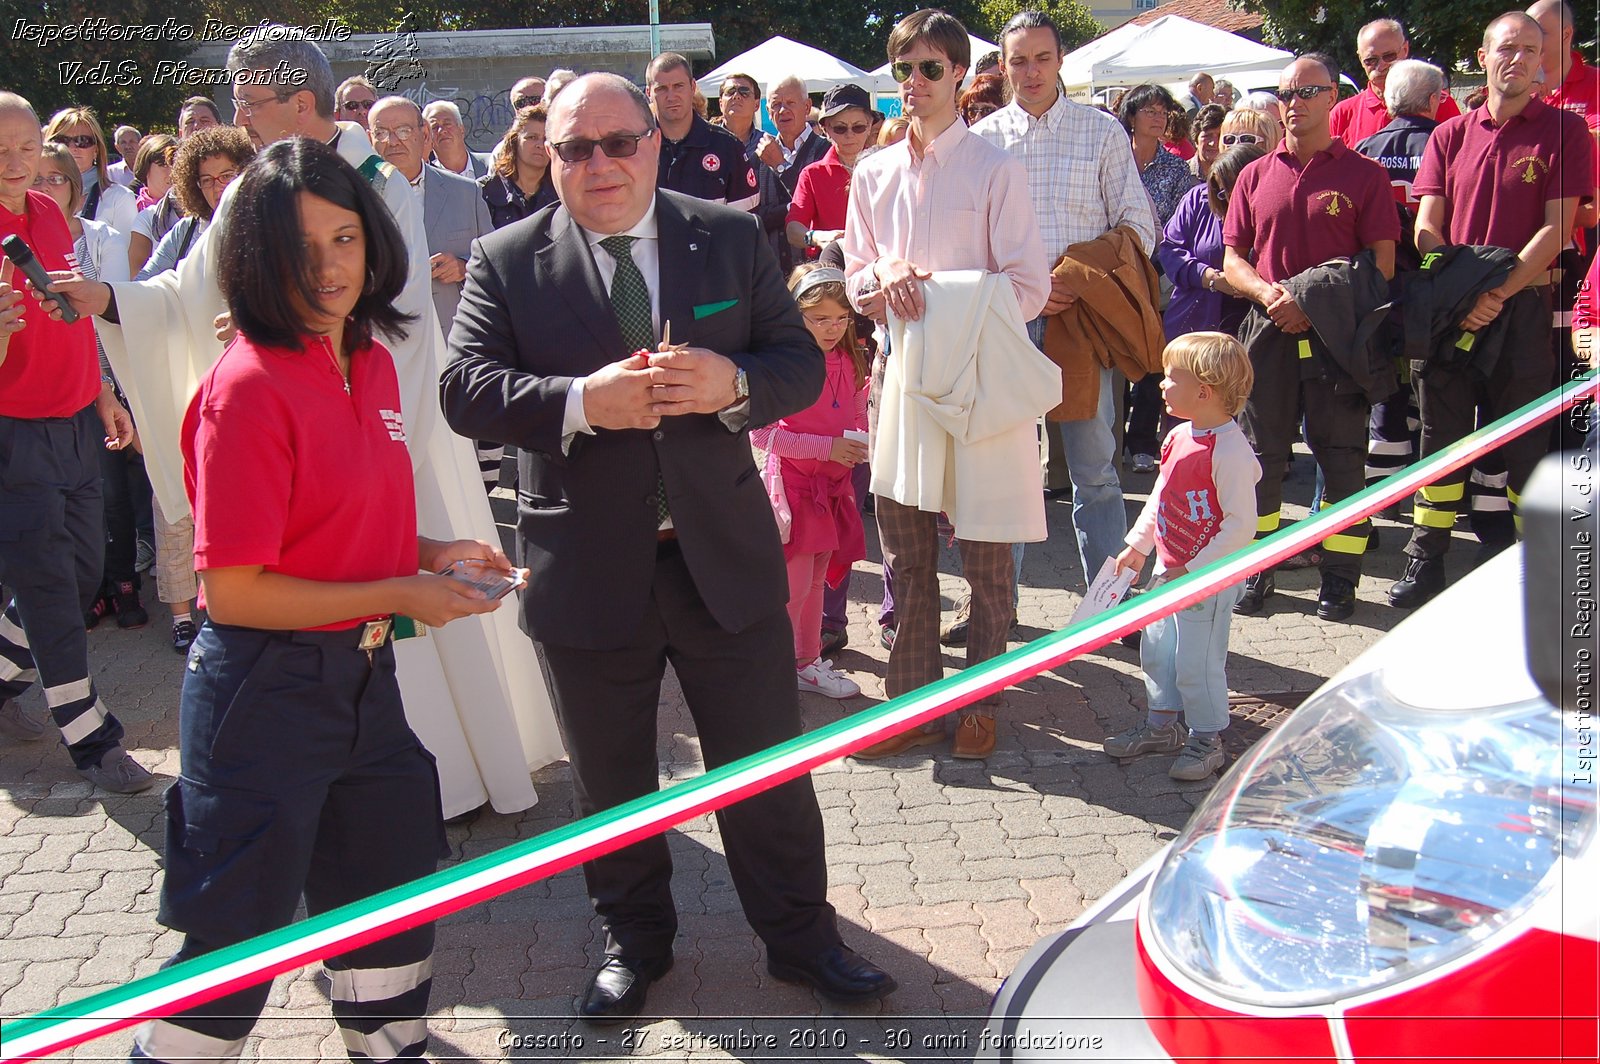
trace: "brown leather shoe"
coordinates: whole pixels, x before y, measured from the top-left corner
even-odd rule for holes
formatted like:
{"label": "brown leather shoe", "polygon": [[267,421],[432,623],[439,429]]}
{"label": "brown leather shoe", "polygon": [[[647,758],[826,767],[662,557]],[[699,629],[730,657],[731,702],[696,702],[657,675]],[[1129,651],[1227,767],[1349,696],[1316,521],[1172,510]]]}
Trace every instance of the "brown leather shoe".
{"label": "brown leather shoe", "polygon": [[849,756],[864,760],[874,760],[895,756],[917,747],[938,744],[944,740],[944,730],[940,721],[929,724],[898,734],[855,752]]}
{"label": "brown leather shoe", "polygon": [[993,752],[996,742],[995,719],[991,716],[975,713],[960,716],[952,746],[952,755],[957,758],[974,759],[984,759]]}

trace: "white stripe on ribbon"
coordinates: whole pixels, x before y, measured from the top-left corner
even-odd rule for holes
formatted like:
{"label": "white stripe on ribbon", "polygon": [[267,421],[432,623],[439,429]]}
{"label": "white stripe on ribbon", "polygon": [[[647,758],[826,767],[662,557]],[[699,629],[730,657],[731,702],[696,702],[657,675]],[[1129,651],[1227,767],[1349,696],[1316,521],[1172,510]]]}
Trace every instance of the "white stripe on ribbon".
{"label": "white stripe on ribbon", "polygon": [[861,720],[768,757],[757,755],[719,770],[715,781],[706,777],[658,792],[646,806],[586,828],[580,820],[571,835],[545,843],[513,844],[510,853],[467,875],[439,873],[392,900],[329,926],[306,930],[240,959],[211,966],[169,982],[146,976],[149,988],[104,1004],[92,1016],[52,1017],[40,1029],[9,1036],[0,1052],[0,1064],[57,1053],[153,1016],[166,1015],[488,900],[726,805],[747,793],[767,789],[830,761],[1060,665],[1273,565],[1458,469],[1597,391],[1595,376],[1554,391],[1490,431],[1477,433],[1360,494],[1361,502],[1345,499],[1202,571],[1186,575],[1090,621],[1067,637],[1058,633],[971,668],[929,689],[911,693],[890,712],[864,711]]}

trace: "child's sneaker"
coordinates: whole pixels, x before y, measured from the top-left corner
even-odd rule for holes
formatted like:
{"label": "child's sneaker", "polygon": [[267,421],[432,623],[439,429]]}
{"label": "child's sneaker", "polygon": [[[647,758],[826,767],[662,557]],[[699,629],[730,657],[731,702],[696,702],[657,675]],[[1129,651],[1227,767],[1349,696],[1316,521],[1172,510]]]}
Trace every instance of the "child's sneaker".
{"label": "child's sneaker", "polygon": [[797,670],[797,684],[800,691],[822,694],[837,699],[851,698],[860,694],[860,688],[856,683],[832,668],[832,661],[819,659],[802,668]]}
{"label": "child's sneaker", "polygon": [[1168,725],[1154,726],[1147,722],[1143,722],[1118,735],[1103,739],[1103,750],[1110,756],[1121,759],[1137,757],[1149,754],[1171,754],[1183,749],[1187,736],[1187,729],[1176,718]]}
{"label": "child's sneaker", "polygon": [[1226,756],[1221,739],[1216,737],[1208,739],[1192,734],[1183,747],[1182,751],[1169,769],[1168,775],[1176,780],[1191,781],[1204,780],[1226,765]]}

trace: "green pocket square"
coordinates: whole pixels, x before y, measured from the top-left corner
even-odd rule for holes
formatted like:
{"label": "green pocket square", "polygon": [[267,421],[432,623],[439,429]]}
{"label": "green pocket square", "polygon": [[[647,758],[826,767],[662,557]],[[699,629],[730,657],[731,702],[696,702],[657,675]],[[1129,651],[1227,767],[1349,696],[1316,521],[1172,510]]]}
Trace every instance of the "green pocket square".
{"label": "green pocket square", "polygon": [[730,299],[724,301],[698,305],[693,308],[694,319],[698,321],[733,307],[739,303],[738,299]]}

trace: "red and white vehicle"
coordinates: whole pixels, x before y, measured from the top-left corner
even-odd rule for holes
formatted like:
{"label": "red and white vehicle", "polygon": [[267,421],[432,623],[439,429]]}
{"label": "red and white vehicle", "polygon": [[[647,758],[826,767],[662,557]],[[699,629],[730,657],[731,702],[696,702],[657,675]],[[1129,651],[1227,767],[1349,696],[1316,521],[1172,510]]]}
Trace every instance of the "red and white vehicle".
{"label": "red and white vehicle", "polygon": [[1595,600],[1596,503],[1591,465],[1585,489],[1548,494],[1550,471],[1544,468],[1523,500],[1543,499],[1542,512],[1528,511],[1528,541],[1483,565],[1408,619],[1321,688],[1226,775],[1176,840],[1062,933],[1039,942],[1001,988],[979,1042],[978,1061],[1259,1061],[1340,1064],[1411,1061],[1596,1061],[1600,1053],[1600,844],[1596,843]]}

